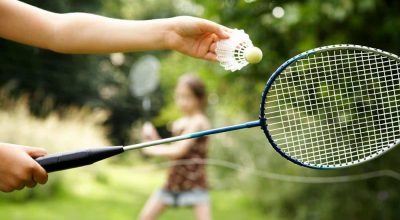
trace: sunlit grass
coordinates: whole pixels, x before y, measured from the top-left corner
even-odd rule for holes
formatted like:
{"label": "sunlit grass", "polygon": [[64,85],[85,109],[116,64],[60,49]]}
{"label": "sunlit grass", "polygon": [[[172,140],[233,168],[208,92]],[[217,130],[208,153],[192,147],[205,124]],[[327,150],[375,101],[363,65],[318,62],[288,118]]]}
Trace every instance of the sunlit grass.
{"label": "sunlit grass", "polygon": [[[139,214],[141,209],[148,198],[154,190],[158,190],[162,185],[164,178],[164,171],[157,169],[152,170],[133,167],[115,166],[103,164],[97,164],[95,169],[89,168],[81,168],[64,172],[63,185],[63,192],[51,197],[42,199],[38,199],[22,202],[18,202],[7,200],[7,195],[0,196],[0,219],[8,219],[12,220],[22,219],[26,220],[59,219],[90,219],[103,220],[136,219]],[[266,219],[257,209],[252,208],[253,204],[240,190],[211,190],[211,195],[213,214],[214,219]],[[192,210],[189,208],[179,208],[177,209],[169,209],[162,215],[160,219],[194,219]],[[43,190],[40,187],[33,190]],[[103,174],[105,179],[100,178]]]}

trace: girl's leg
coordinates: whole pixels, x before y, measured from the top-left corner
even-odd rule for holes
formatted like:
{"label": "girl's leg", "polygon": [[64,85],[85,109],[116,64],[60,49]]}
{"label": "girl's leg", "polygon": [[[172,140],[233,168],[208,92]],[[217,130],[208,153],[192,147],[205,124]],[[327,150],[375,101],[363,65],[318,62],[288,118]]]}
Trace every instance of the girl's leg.
{"label": "girl's leg", "polygon": [[197,219],[198,220],[210,220],[212,219],[211,215],[211,211],[210,204],[207,202],[203,202],[205,203],[201,203],[194,205],[194,210],[195,216]]}
{"label": "girl's leg", "polygon": [[153,194],[146,203],[139,216],[139,220],[152,220],[157,219],[157,218],[167,206],[164,202],[163,203],[157,195],[157,193],[153,193]]}

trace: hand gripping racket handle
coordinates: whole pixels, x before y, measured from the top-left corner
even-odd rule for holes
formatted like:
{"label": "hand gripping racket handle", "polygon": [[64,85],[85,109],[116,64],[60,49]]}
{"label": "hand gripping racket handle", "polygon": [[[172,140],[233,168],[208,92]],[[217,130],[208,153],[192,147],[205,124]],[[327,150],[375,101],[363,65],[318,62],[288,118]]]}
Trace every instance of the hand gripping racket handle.
{"label": "hand gripping racket handle", "polygon": [[96,162],[124,152],[123,146],[114,146],[112,147],[90,148],[88,149],[76,151],[50,155],[42,157],[36,158],[36,160],[47,172],[51,172],[63,170],[87,165],[92,164]]}

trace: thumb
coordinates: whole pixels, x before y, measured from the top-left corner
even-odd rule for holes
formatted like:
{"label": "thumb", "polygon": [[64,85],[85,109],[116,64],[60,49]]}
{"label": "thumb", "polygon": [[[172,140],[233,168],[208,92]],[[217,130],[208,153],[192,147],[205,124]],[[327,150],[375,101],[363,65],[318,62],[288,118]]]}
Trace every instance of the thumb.
{"label": "thumb", "polygon": [[40,148],[34,147],[23,146],[23,150],[29,155],[33,158],[35,158],[43,156],[47,154],[47,152],[44,148]]}

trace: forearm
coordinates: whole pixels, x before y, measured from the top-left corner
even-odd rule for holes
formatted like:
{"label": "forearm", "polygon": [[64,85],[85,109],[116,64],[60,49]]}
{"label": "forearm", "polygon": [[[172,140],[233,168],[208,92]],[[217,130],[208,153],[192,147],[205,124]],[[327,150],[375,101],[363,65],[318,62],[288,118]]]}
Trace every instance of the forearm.
{"label": "forearm", "polygon": [[165,38],[168,35],[172,25],[169,19],[162,19],[141,21],[137,21],[114,19],[90,14],[80,13],[72,13],[68,14],[59,14],[57,19],[53,42],[49,49],[65,53],[106,53],[120,51],[120,52],[133,51],[159,50],[168,48]]}
{"label": "forearm", "polygon": [[54,37],[54,30],[57,14],[46,11],[24,3],[23,2],[7,0],[8,1],[0,1],[0,37],[21,43],[43,48],[49,48],[52,44]]}
{"label": "forearm", "polygon": [[157,145],[159,146],[155,146],[145,149],[146,154],[152,156],[162,157],[173,158],[177,156],[178,154],[178,152],[173,147],[166,145]]}
{"label": "forearm", "polygon": [[0,37],[15,41],[21,43],[65,53],[103,53],[133,51],[156,50],[169,49],[166,43],[166,40],[173,26],[171,19],[163,19],[142,21],[138,21],[115,19],[84,13],[75,13],[59,14],[51,12],[17,1],[6,0],[8,1],[0,1]]}

